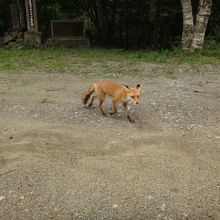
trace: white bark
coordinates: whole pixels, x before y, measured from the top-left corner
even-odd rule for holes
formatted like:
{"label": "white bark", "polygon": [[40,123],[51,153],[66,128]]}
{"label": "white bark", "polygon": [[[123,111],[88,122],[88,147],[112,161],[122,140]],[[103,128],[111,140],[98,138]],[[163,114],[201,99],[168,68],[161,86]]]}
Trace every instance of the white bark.
{"label": "white bark", "polygon": [[185,50],[190,49],[193,37],[194,31],[194,25],[193,20],[192,7],[191,0],[181,0],[182,9],[183,17],[183,23],[182,40],[182,49]]}
{"label": "white bark", "polygon": [[195,28],[194,32],[194,36],[192,42],[191,49],[201,49],[203,46],[205,34],[207,27],[208,22],[211,12],[212,0],[200,0],[199,5],[198,12],[197,12]]}
{"label": "white bark", "polygon": [[203,46],[205,34],[208,22],[211,12],[212,0],[200,0],[199,2],[195,25],[194,26],[193,20],[192,5],[191,0],[181,0],[182,9],[183,15],[183,22],[182,43],[182,49],[184,50],[188,50],[201,49]]}

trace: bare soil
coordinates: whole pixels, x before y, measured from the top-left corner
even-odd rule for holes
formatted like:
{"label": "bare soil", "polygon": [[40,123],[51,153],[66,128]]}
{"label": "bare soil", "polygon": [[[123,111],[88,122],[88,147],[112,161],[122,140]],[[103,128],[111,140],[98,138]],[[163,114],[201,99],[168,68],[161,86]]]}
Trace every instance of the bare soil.
{"label": "bare soil", "polygon": [[[179,73],[175,80],[159,75],[155,77],[135,76],[113,76],[108,78],[119,83],[131,85],[141,84],[142,88],[141,104],[135,105],[130,104],[130,115],[137,123],[130,124],[123,113],[121,104],[118,107],[119,111],[116,115],[109,117],[103,117],[97,107],[97,102],[92,108],[84,107],[79,99],[83,89],[101,78],[96,76],[88,78],[66,74],[33,73],[13,74],[0,73],[0,219],[156,219],[220,219],[220,76],[218,68],[213,67],[211,72],[197,73],[193,74]],[[111,111],[110,98],[103,104],[106,112]]]}

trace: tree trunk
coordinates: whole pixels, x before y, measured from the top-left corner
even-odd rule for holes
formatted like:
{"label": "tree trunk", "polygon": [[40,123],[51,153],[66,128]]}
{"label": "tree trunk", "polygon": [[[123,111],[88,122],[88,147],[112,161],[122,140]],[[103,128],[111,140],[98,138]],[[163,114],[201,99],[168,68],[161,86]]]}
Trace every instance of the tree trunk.
{"label": "tree trunk", "polygon": [[182,9],[183,17],[183,23],[182,40],[182,49],[184,50],[188,50],[190,49],[193,37],[194,29],[193,16],[192,11],[192,7],[191,0],[181,0]]}
{"label": "tree trunk", "polygon": [[197,12],[195,28],[194,32],[194,36],[192,41],[191,48],[192,50],[197,49],[201,49],[203,46],[205,34],[207,27],[208,22],[211,12],[212,0],[200,0],[199,5],[198,12]]}
{"label": "tree trunk", "polygon": [[182,43],[182,49],[185,50],[190,50],[201,49],[203,46],[205,34],[208,22],[211,12],[212,0],[200,0],[199,2],[195,25],[194,26],[193,20],[192,5],[191,0],[181,0],[182,9],[183,15],[183,22]]}

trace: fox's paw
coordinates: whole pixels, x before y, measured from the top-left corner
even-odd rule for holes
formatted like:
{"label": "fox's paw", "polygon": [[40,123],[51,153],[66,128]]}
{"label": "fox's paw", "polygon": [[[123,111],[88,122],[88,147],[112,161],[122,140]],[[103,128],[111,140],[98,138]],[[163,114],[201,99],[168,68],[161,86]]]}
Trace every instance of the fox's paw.
{"label": "fox's paw", "polygon": [[130,124],[131,123],[135,123],[135,120],[129,119]]}
{"label": "fox's paw", "polygon": [[110,116],[114,114],[116,114],[116,112],[110,112],[109,114]]}

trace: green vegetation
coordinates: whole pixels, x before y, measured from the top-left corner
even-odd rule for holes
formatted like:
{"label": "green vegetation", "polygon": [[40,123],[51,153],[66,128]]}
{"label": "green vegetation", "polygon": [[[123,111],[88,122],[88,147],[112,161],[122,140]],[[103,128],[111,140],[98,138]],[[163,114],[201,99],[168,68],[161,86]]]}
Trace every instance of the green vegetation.
{"label": "green vegetation", "polygon": [[[76,20],[84,22],[86,36],[90,38],[90,42],[93,46],[106,47],[122,48],[127,50],[132,49],[152,49],[156,50],[167,49],[172,49],[173,47],[180,46],[183,32],[183,13],[181,1],[173,0],[119,0],[107,0],[103,1],[97,0],[67,0],[63,1],[59,0],[36,0],[39,33],[41,32],[44,40],[50,39],[52,35],[51,30],[51,20]],[[210,14],[206,35],[209,46],[213,48],[215,44],[220,42],[220,0],[214,0],[212,5],[211,16]],[[25,7],[24,0],[8,1],[10,0],[0,0],[0,37],[11,27],[10,8],[10,3],[17,2],[19,13],[22,17]],[[196,17],[196,13],[202,9],[201,5],[210,5],[210,0],[203,4],[198,0],[191,0],[186,3],[188,8],[193,8],[193,16]],[[153,53],[152,56],[162,61],[167,58]],[[148,56],[148,54],[138,52],[137,56]],[[165,57],[167,52],[164,52]],[[62,65],[61,69],[65,68]],[[196,25],[196,18],[194,22]],[[208,15],[204,15],[206,18]],[[24,24],[24,30],[26,29]]]}
{"label": "green vegetation", "polygon": [[178,193],[180,190],[176,187],[174,186],[170,188],[170,191],[174,193]]}
{"label": "green vegetation", "polygon": [[159,64],[163,63],[167,64],[166,68],[161,69],[160,66],[153,66],[148,73],[152,76],[156,74],[164,74],[171,79],[176,79],[175,70],[174,66],[186,63],[191,65],[210,64],[217,65],[220,60],[220,46],[213,49],[206,48],[192,53],[183,51],[179,49],[156,51],[125,51],[121,49],[110,49],[88,48],[74,48],[52,47],[27,48],[21,47],[17,47],[8,49],[4,48],[0,48],[0,71],[11,73],[34,72],[38,71],[42,72],[79,74],[83,76],[87,76],[95,74],[100,75],[134,75],[143,74],[146,72],[143,66],[148,63],[155,64]]}

